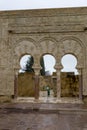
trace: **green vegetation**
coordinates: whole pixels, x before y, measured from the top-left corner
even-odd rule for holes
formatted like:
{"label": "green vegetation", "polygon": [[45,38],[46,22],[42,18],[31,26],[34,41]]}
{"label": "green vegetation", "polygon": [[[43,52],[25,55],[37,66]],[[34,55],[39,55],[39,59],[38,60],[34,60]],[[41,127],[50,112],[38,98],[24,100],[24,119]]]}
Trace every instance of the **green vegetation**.
{"label": "green vegetation", "polygon": [[26,64],[26,68],[25,71],[28,72],[34,72],[34,69],[32,68],[34,61],[32,56],[30,57],[29,57]]}
{"label": "green vegetation", "polygon": [[42,57],[40,61],[40,62],[42,69],[41,68],[40,72],[43,77],[45,74],[45,69],[44,58]]}

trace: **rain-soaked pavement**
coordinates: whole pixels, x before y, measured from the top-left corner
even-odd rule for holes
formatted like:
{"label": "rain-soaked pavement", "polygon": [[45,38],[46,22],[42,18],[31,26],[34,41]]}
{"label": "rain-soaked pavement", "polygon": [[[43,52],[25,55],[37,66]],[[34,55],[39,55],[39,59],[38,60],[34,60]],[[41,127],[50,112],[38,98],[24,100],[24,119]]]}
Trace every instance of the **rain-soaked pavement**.
{"label": "rain-soaked pavement", "polygon": [[4,103],[0,104],[0,130],[87,130],[87,105],[81,104],[71,104],[65,103],[67,104],[61,103],[58,104],[54,103],[55,104],[51,103]]}

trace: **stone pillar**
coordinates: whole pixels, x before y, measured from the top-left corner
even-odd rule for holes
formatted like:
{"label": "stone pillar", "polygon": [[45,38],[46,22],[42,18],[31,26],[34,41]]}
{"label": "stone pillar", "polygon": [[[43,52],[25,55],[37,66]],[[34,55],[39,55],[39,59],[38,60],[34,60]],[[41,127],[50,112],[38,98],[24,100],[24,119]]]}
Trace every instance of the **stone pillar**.
{"label": "stone pillar", "polygon": [[59,99],[61,96],[61,76],[60,78],[61,74],[61,67],[56,67],[57,79],[57,98]]}
{"label": "stone pillar", "polygon": [[14,72],[14,98],[17,98],[18,94],[18,73],[19,69],[15,69]]}
{"label": "stone pillar", "polygon": [[82,100],[83,98],[83,78],[82,74],[83,76],[82,69],[81,67],[79,70],[78,68],[79,76],[79,99]]}
{"label": "stone pillar", "polygon": [[39,97],[39,80],[40,68],[38,67],[37,69],[36,67],[34,68],[35,74],[34,80],[35,82],[35,101],[38,101]]}

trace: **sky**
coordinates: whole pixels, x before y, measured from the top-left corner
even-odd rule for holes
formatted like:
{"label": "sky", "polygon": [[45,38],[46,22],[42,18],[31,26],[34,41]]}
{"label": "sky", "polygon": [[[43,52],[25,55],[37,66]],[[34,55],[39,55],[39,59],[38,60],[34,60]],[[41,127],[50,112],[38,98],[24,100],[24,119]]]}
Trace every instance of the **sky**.
{"label": "sky", "polygon": [[[78,71],[76,69],[77,64],[77,60],[76,57],[70,54],[66,54],[66,55],[62,57],[61,62],[61,63],[63,67],[64,68],[60,71],[65,72],[75,72],[75,74],[78,74]],[[56,59],[51,55],[47,54],[43,56],[44,60],[45,70],[48,74],[48,71],[50,75],[51,74],[54,72],[56,72],[56,70],[54,68],[56,64]],[[25,72],[27,60],[32,56],[29,55],[25,55],[21,58],[20,63],[21,70],[20,68],[19,72]]]}
{"label": "sky", "polygon": [[63,67],[64,68],[60,71],[65,72],[75,72],[75,74],[78,74],[78,70],[76,68],[77,64],[77,60],[75,56],[71,54],[67,54],[63,56],[61,60],[61,63]]}
{"label": "sky", "polygon": [[49,8],[57,8],[72,7],[87,7],[87,0],[0,0],[0,10],[13,10],[28,9],[34,9]]}

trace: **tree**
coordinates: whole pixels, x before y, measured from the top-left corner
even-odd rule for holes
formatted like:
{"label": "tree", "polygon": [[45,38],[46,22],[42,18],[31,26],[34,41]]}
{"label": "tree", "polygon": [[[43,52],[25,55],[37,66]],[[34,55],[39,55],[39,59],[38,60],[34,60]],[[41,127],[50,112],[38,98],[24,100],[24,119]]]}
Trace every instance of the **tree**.
{"label": "tree", "polygon": [[45,69],[44,58],[42,57],[40,62],[42,69],[41,68],[40,72],[43,77],[45,74]]}
{"label": "tree", "polygon": [[30,57],[29,57],[26,64],[26,68],[25,71],[28,72],[34,72],[34,69],[32,68],[34,61],[32,56]]}

